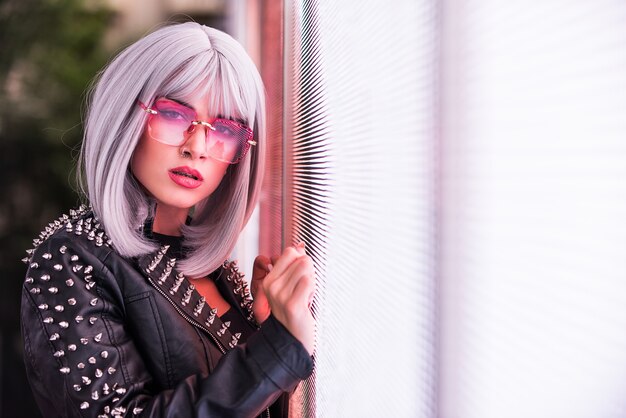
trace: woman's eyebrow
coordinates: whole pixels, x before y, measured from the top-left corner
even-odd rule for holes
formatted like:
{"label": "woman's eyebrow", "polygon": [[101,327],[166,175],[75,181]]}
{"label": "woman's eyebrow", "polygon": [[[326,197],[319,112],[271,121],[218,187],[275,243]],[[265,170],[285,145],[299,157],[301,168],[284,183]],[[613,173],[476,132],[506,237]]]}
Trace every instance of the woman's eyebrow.
{"label": "woman's eyebrow", "polygon": [[226,117],[222,114],[219,114],[218,113],[217,118],[221,119],[225,119],[235,121],[240,123],[244,125],[247,125],[247,123],[244,119],[236,117]]}

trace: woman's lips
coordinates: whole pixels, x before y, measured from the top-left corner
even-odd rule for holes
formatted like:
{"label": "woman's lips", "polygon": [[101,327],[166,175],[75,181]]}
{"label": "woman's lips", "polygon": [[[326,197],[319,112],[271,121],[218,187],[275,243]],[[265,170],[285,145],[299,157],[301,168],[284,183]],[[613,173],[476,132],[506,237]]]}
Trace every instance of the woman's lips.
{"label": "woman's lips", "polygon": [[199,187],[202,183],[203,179],[200,173],[196,170],[186,166],[178,167],[169,170],[168,174],[173,181],[180,186],[193,189]]}

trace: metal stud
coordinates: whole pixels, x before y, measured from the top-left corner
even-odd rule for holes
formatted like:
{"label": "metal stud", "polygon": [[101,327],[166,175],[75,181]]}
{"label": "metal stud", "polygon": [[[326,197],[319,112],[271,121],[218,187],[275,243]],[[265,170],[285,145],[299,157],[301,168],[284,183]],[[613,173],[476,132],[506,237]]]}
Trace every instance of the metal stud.
{"label": "metal stud", "polygon": [[91,396],[93,400],[98,400],[99,398],[98,391],[94,391]]}
{"label": "metal stud", "polygon": [[72,267],[72,269],[74,273],[78,273],[81,269],[82,271],[83,266],[81,265],[76,265]]}
{"label": "metal stud", "polygon": [[35,294],[39,294],[41,290],[40,289],[40,288],[35,287],[30,290],[30,293]]}
{"label": "metal stud", "polygon": [[106,382],[103,387],[102,391],[104,395],[108,395],[110,393],[110,389],[108,384]]}
{"label": "metal stud", "polygon": [[75,322],[78,323],[79,323],[84,319],[83,316],[79,315],[78,314],[75,318]]}
{"label": "metal stud", "polygon": [[88,362],[91,364],[95,364],[96,362],[96,358],[92,356],[92,358],[91,356],[88,360]]}
{"label": "metal stud", "polygon": [[[162,274],[157,281],[159,285],[163,285],[164,283],[170,275],[172,271],[174,263],[175,263],[175,259],[171,259],[170,261],[164,270]],[[173,262],[170,266],[170,262],[171,262],[173,261]]]}
{"label": "metal stud", "polygon": [[74,390],[78,392],[81,391],[82,387],[80,385],[76,384],[74,384],[73,387]]}
{"label": "metal stud", "polygon": [[52,267],[57,271],[61,271],[63,268],[64,267],[60,264],[56,264]]}
{"label": "metal stud", "polygon": [[224,335],[227,329],[230,325],[230,321],[225,321],[227,322],[223,323],[222,327],[216,332],[217,336],[221,336]]}
{"label": "metal stud", "polygon": [[186,306],[190,301],[193,291],[195,288],[196,287],[192,284],[190,284],[184,294],[181,303],[184,306]]}
{"label": "metal stud", "polygon": [[54,294],[58,293],[58,288],[54,287],[51,287],[47,290],[51,293]]}
{"label": "metal stud", "polygon": [[168,250],[170,246],[168,245],[164,245],[155,256],[151,263],[150,263],[146,269],[146,273],[150,273],[155,270],[155,269],[159,264]]}
{"label": "metal stud", "polygon": [[97,302],[98,302],[98,298],[94,298],[90,301],[90,305],[92,306],[96,306]]}
{"label": "metal stud", "polygon": [[101,357],[105,359],[108,358],[108,352],[106,351],[102,351],[100,354]]}
{"label": "metal stud", "polygon": [[99,378],[103,376],[103,373],[101,369],[96,369],[95,374],[96,377]]}
{"label": "metal stud", "polygon": [[206,322],[206,325],[210,327],[213,323],[217,313],[217,309],[216,308],[212,308],[214,309],[211,309],[210,315]]}
{"label": "metal stud", "polygon": [[87,345],[88,343],[88,339],[86,338],[81,338],[80,341],[83,345]]}
{"label": "metal stud", "polygon": [[116,370],[114,367],[110,367],[107,369],[107,373],[110,375],[114,374]]}
{"label": "metal stud", "polygon": [[87,402],[82,402],[80,405],[80,409],[88,409],[89,407],[89,403]]}
{"label": "metal stud", "polygon": [[61,336],[57,333],[53,333],[50,337],[49,340],[52,341],[58,340],[60,337]]}
{"label": "metal stud", "polygon": [[68,345],[68,351],[76,351],[77,347],[75,344],[72,344]]}
{"label": "metal stud", "polygon": [[48,309],[48,305],[44,303],[42,304],[41,304],[37,307],[42,310],[46,310]]}
{"label": "metal stud", "polygon": [[53,256],[49,253],[45,253],[42,255],[42,259],[43,258],[47,260],[50,260],[52,257]]}
{"label": "metal stud", "polygon": [[99,342],[101,341],[102,337],[102,333],[97,334],[94,338],[94,341]]}
{"label": "metal stud", "polygon": [[84,273],[87,274],[91,273],[93,270],[93,266],[89,265],[87,265],[84,270]]}
{"label": "metal stud", "polygon": [[69,327],[69,323],[66,321],[61,321],[59,324],[60,327],[66,329]]}
{"label": "metal stud", "polygon": [[139,415],[143,410],[143,408],[136,407],[132,409],[134,410],[132,411],[133,415]]}
{"label": "metal stud", "polygon": [[121,395],[126,393],[126,389],[121,387],[115,390],[116,393]]}
{"label": "metal stud", "polygon": [[87,385],[91,384],[91,380],[90,378],[86,376],[82,376],[82,382],[86,385]]}
{"label": "metal stud", "polygon": [[43,319],[43,322],[47,324],[50,324],[54,322],[54,319],[51,317],[47,317]]}
{"label": "metal stud", "polygon": [[53,355],[54,357],[59,358],[65,355],[65,354],[64,350],[60,350],[56,351]]}
{"label": "metal stud", "polygon": [[32,277],[28,277],[25,279],[25,283],[30,284],[34,283],[34,279]]}
{"label": "metal stud", "polygon": [[58,312],[60,312],[64,311],[64,307],[61,305],[57,305],[53,308]]}
{"label": "metal stud", "polygon": [[44,274],[40,276],[40,279],[45,282],[49,281],[50,279],[50,275],[46,274]]}
{"label": "metal stud", "polygon": [[68,367],[63,367],[58,370],[63,374],[69,374],[70,372],[70,368]]}
{"label": "metal stud", "polygon": [[74,262],[77,261],[78,261],[79,258],[78,255],[72,255],[70,258],[70,260]]}
{"label": "metal stud", "polygon": [[74,305],[76,304],[76,299],[74,298],[69,298],[68,300],[68,304],[73,306]]}
{"label": "metal stud", "polygon": [[196,317],[200,315],[205,305],[206,301],[204,296],[202,296],[198,301],[195,308],[193,312]]}
{"label": "metal stud", "polygon": [[92,282],[88,282],[85,287],[86,287],[87,290],[91,290],[95,285],[95,282],[91,281]]}
{"label": "metal stud", "polygon": [[81,362],[77,364],[77,368],[79,369],[83,369],[87,366],[82,362]]}
{"label": "metal stud", "polygon": [[21,259],[22,262],[26,264],[28,264],[30,262],[30,258],[29,257],[25,257]]}
{"label": "metal stud", "polygon": [[95,238],[95,231],[93,230],[91,230],[87,236],[88,240],[92,240],[92,242]]}
{"label": "metal stud", "polygon": [[37,262],[34,262],[30,264],[30,268],[33,269],[37,269],[39,266]]}
{"label": "metal stud", "polygon": [[68,248],[64,245],[59,248],[59,252],[62,254],[65,254],[67,249]]}
{"label": "metal stud", "polygon": [[178,276],[177,274],[176,279],[169,292],[172,295],[174,295],[178,290],[184,279],[184,277],[183,273],[178,273]]}
{"label": "metal stud", "polygon": [[70,278],[65,281],[65,282],[68,287],[72,287],[74,284],[74,283],[73,279]]}

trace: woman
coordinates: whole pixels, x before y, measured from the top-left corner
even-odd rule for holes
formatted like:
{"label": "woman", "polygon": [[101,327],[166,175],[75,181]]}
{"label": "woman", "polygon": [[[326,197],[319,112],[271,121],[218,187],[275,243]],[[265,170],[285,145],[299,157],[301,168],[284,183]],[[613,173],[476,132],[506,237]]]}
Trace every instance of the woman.
{"label": "woman", "polygon": [[80,162],[81,183],[90,203],[48,225],[24,260],[29,266],[23,289],[22,322],[27,374],[40,409],[45,416],[193,416],[222,417],[287,416],[287,393],[312,372],[313,319],[308,306],[313,290],[313,266],[302,245],[286,248],[281,256],[272,260],[262,255],[255,260],[252,286],[254,301],[235,264],[226,260],[256,203],[261,181],[265,145],[264,92],[257,70],[241,46],[228,35],[194,22],[161,28],[127,48],[102,71],[90,97]]}

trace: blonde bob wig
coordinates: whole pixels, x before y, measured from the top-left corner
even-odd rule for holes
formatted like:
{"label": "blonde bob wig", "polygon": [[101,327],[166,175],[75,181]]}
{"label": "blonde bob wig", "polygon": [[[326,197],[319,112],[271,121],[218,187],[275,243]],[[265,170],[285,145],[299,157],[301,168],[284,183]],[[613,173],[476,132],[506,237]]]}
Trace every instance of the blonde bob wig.
{"label": "blonde bob wig", "polygon": [[142,227],[147,218],[153,216],[156,202],[146,192],[130,171],[131,158],[146,125],[148,116],[136,103],[152,103],[158,96],[184,100],[195,92],[210,92],[208,105],[213,114],[242,119],[253,129],[257,146],[251,148],[243,160],[229,167],[221,183],[211,196],[196,205],[190,224],[182,227],[184,245],[190,249],[186,258],[176,265],[189,277],[202,277],[216,269],[232,252],[238,236],[253,211],[261,184],[265,149],[265,96],[262,81],[254,64],[241,45],[230,36],[218,30],[192,22],[162,27],[129,46],[110,62],[96,78],[88,96],[85,117],[85,129],[77,173],[83,198],[87,198],[104,227],[115,250],[127,258],[153,252],[158,244],[143,237]]}

